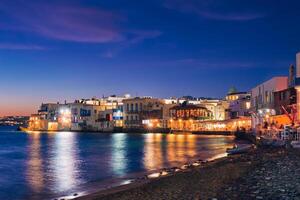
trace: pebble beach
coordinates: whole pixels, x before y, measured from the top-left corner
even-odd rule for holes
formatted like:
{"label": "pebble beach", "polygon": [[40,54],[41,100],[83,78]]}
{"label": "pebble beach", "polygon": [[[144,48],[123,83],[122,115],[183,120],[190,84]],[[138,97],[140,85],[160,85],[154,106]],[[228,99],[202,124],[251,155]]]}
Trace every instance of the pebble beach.
{"label": "pebble beach", "polygon": [[80,200],[131,200],[176,199],[242,199],[300,199],[300,154],[297,150],[287,149],[258,148],[246,154],[234,155],[219,159],[197,166],[192,166],[187,169],[167,176],[149,180],[137,181],[131,184],[110,189],[78,198]]}

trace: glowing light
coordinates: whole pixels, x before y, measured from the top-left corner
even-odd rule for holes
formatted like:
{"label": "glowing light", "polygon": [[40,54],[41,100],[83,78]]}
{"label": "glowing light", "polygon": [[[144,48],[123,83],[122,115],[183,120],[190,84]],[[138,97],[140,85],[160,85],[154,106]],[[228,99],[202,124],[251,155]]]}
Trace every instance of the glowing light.
{"label": "glowing light", "polygon": [[153,127],[153,124],[151,123],[148,124],[149,127]]}
{"label": "glowing light", "polygon": [[246,109],[250,109],[251,105],[250,102],[246,102]]}
{"label": "glowing light", "polygon": [[161,175],[160,174],[158,171],[157,173],[153,173],[148,175],[147,177],[151,179],[153,178],[157,178]]}
{"label": "glowing light", "polygon": [[61,109],[60,112],[61,122],[64,126],[70,124],[71,122],[71,112],[69,108],[64,108],[66,109]]}

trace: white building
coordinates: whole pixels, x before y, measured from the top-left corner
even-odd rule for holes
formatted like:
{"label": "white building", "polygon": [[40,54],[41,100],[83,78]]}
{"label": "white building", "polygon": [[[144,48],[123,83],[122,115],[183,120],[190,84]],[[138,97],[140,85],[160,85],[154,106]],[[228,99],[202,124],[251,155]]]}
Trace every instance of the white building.
{"label": "white building", "polygon": [[173,98],[175,99],[163,99],[166,105],[167,104],[176,104],[178,105],[183,103],[188,100],[188,104],[197,105],[199,105],[206,108],[210,111],[211,111],[213,116],[213,120],[225,120],[226,118],[226,109],[228,108],[228,104],[226,101],[217,99],[197,99],[193,100],[177,99]]}
{"label": "white building", "polygon": [[77,131],[81,131],[85,130],[92,131],[112,131],[116,127],[123,127],[123,100],[124,100],[130,97],[127,95],[122,97],[118,97],[114,95],[112,96],[106,97],[98,99],[97,98],[76,100],[72,103],[66,103],[62,104],[58,103],[54,103],[42,104],[37,114],[32,116],[30,123],[29,129],[34,130],[43,130],[60,131],[64,130]]}
{"label": "white building", "polygon": [[251,108],[252,116],[251,114],[252,120],[252,128],[255,128],[258,124],[262,125],[264,121],[262,121],[272,115],[276,115],[276,112],[274,108],[274,92],[276,92],[284,90],[288,88],[288,77],[284,76],[280,76],[282,77],[274,77],[271,79],[265,82],[260,84],[251,90]]}
{"label": "white building", "polygon": [[226,101],[229,103],[228,114],[230,119],[235,119],[241,117],[245,117],[250,116],[250,112],[249,114],[250,108],[251,94],[250,94],[246,92],[240,92],[234,91],[236,92],[229,92],[226,97]]}

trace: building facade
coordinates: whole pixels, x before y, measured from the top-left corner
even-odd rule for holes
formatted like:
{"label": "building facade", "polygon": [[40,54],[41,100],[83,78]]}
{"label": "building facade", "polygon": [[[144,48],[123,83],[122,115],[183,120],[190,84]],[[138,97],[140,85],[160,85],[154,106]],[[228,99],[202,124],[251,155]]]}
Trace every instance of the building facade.
{"label": "building facade", "polygon": [[198,105],[189,104],[186,102],[183,103],[175,106],[171,108],[170,109],[170,115],[169,126],[172,130],[179,131],[196,131],[198,128],[199,121],[203,121],[210,120],[213,118],[213,113],[205,107]]}
{"label": "building facade", "polygon": [[246,92],[240,92],[234,91],[236,92],[229,92],[226,97],[226,101],[227,101],[229,105],[227,110],[229,119],[235,119],[241,117],[250,116],[250,115],[251,96],[252,95]]}
{"label": "building facade", "polygon": [[260,126],[269,119],[271,115],[272,116],[279,114],[277,109],[277,113],[276,111],[275,102],[275,98],[274,94],[277,92],[282,91],[288,89],[288,77],[275,77],[257,86],[251,90],[251,110],[252,124],[252,128],[256,128],[259,124]]}
{"label": "building facade", "polygon": [[78,131],[82,131],[86,130],[91,131],[113,131],[117,127],[123,127],[123,100],[129,98],[129,95],[121,97],[113,96],[96,99],[98,98],[76,100],[72,103],[67,103],[61,104],[59,103],[55,104],[51,103],[47,104],[42,104],[39,110],[38,109],[38,114],[32,115],[29,121],[29,130],[38,130],[61,131],[65,130]]}
{"label": "building facade", "polygon": [[[127,99],[123,101],[124,108],[124,126],[122,126],[126,129],[140,129],[148,127],[150,128],[163,128],[161,122],[163,119],[163,114],[164,102],[162,99],[158,99],[149,97],[137,97],[135,98]],[[153,121],[157,122],[154,127],[154,123],[150,122]]]}

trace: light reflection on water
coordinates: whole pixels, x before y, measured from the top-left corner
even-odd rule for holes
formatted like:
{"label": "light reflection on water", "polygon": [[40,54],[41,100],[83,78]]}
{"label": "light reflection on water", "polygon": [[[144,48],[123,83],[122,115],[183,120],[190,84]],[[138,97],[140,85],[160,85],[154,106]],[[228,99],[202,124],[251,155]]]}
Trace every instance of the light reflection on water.
{"label": "light reflection on water", "polygon": [[158,169],[162,167],[162,157],[161,142],[161,138],[162,138],[161,134],[147,134],[143,136],[145,136],[144,155],[144,163],[145,169],[150,170],[154,170],[152,169],[158,168]]}
{"label": "light reflection on water", "polygon": [[112,159],[111,165],[113,172],[117,175],[125,175],[126,173],[127,163],[128,161],[126,157],[126,148],[127,142],[126,144],[127,134],[123,133],[118,133],[120,134],[113,134],[112,137],[112,156],[111,161]]}
{"label": "light reflection on water", "polygon": [[80,160],[78,157],[78,150],[76,144],[76,139],[77,139],[75,134],[71,132],[61,132],[54,135],[54,144],[50,146],[52,147],[51,150],[52,155],[50,163],[50,167],[53,178],[54,182],[55,191],[60,191],[58,192],[66,191],[75,187],[79,185],[81,181],[79,175],[78,167]]}
{"label": "light reflection on water", "polygon": [[[0,199],[37,199],[58,197],[72,194],[97,183],[109,180],[123,177],[129,174],[154,170],[174,166],[185,163],[192,159],[208,159],[223,153],[233,145],[233,138],[221,136],[205,136],[182,134],[183,135],[169,134],[127,134],[123,133],[111,134],[89,133],[62,132],[56,133],[32,133],[28,134],[17,132],[0,132],[0,140],[8,142],[0,143],[0,173],[5,173],[6,178],[1,180],[0,191]],[[11,148],[11,152],[6,150]]]}
{"label": "light reflection on water", "polygon": [[30,138],[28,150],[29,150],[29,156],[27,166],[27,171],[26,175],[27,180],[33,191],[38,193],[43,190],[44,184],[44,178],[42,166],[42,160],[40,152],[40,134],[38,133],[32,133]]}

